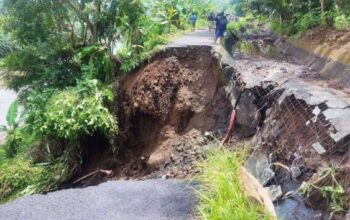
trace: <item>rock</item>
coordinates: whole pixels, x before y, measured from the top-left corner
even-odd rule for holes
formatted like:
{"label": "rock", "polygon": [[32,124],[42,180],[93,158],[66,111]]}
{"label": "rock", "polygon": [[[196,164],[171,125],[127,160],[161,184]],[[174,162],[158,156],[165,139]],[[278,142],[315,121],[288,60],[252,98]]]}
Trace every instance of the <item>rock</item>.
{"label": "rock", "polygon": [[262,69],[263,66],[259,63],[256,64],[256,69],[258,70]]}
{"label": "rock", "polygon": [[213,136],[213,132],[210,132],[206,131],[204,135],[206,137],[212,137]]}
{"label": "rock", "polygon": [[263,152],[256,152],[250,157],[249,157],[245,164],[245,168],[254,176],[258,179],[260,183],[264,186],[268,183],[274,178],[275,178],[275,173],[270,167],[270,163],[269,165],[267,154]]}
{"label": "rock", "polygon": [[160,178],[163,179],[168,179],[168,176],[166,175],[164,175]]}
{"label": "rock", "polygon": [[155,151],[154,154],[153,152],[147,162],[147,167],[151,170],[155,170],[160,168],[162,168],[160,167],[166,163],[166,161],[170,160],[170,155],[163,151]]}
{"label": "rock", "polygon": [[254,97],[249,91],[247,91],[242,94],[237,106],[236,113],[236,121],[240,126],[240,130],[241,134],[245,137],[250,137],[256,133],[256,130],[259,124],[259,118],[256,117],[256,112],[257,114],[258,110],[257,106],[253,103]]}
{"label": "rock", "polygon": [[296,180],[302,173],[299,167],[292,167],[291,170],[293,180]]}
{"label": "rock", "polygon": [[273,202],[275,202],[282,198],[283,193],[282,192],[281,186],[273,185],[269,187],[264,187],[264,188],[269,194],[272,201]]}
{"label": "rock", "polygon": [[262,185],[264,186],[270,182],[275,176],[275,172],[271,169],[272,168],[266,167],[262,174],[260,176],[259,180],[260,180]]}
{"label": "rock", "polygon": [[318,141],[316,144],[315,142],[312,146],[315,151],[320,155],[322,155],[326,153],[326,151],[323,147]]}

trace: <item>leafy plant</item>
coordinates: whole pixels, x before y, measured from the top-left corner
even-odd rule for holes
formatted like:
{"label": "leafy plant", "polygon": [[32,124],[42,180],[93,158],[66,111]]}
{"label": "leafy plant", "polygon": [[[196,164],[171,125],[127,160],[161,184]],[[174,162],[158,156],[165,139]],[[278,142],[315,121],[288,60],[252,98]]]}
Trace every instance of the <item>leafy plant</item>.
{"label": "leafy plant", "polygon": [[3,160],[0,164],[0,204],[16,198],[20,196],[24,196],[42,192],[53,189],[60,183],[66,179],[69,172],[67,164],[65,160],[61,158],[56,161],[55,164],[49,166],[45,165],[35,165],[29,160],[22,156],[17,156],[16,158]]}
{"label": "leafy plant", "polygon": [[303,14],[303,15],[299,13],[295,15],[297,19],[296,23],[295,25],[298,30],[299,31],[303,32],[315,26],[320,24],[321,20],[320,17],[319,17],[312,12],[308,12],[310,13]]}
{"label": "leafy plant", "polygon": [[111,143],[114,143],[114,138],[117,133],[118,129],[117,121],[105,106],[105,103],[113,101],[113,94],[110,88],[101,89],[97,80],[87,80],[79,83],[77,87],[72,87],[62,91],[54,91],[52,95],[46,100],[46,104],[38,108],[37,103],[42,98],[34,95],[30,98],[28,105],[28,118],[27,122],[31,127],[31,129],[39,133],[45,137],[52,138],[62,138],[71,141],[77,141],[82,137],[86,135],[93,135],[94,132],[100,132],[108,137]]}
{"label": "leafy plant", "polygon": [[120,69],[123,74],[127,73],[135,68],[139,65],[140,59],[138,56],[133,53],[133,51],[126,47],[124,47],[118,51],[118,58],[119,58],[121,62],[121,66]]}
{"label": "leafy plant", "polygon": [[338,168],[334,166],[325,169],[321,174],[319,179],[314,182],[305,183],[301,186],[300,190],[302,194],[306,195],[308,197],[313,190],[319,191],[325,199],[327,199],[330,203],[331,215],[333,215],[344,211],[347,205],[346,202],[345,190],[343,188],[336,178],[336,174],[338,170]]}
{"label": "leafy plant", "polygon": [[10,106],[7,113],[6,119],[7,125],[2,125],[0,128],[0,132],[3,131],[3,132],[5,131],[7,132],[16,128],[17,126],[18,111],[19,105],[18,101],[14,101]]}
{"label": "leafy plant", "polygon": [[336,17],[335,16],[335,21],[334,25],[336,29],[341,30],[345,30],[349,28],[350,28],[350,17],[348,18],[344,16],[346,15],[340,15]]}
{"label": "leafy plant", "polygon": [[109,48],[99,45],[93,45],[82,48],[80,52],[78,53],[76,58],[77,60],[76,62],[81,64],[81,68],[85,78],[92,79],[97,79],[103,83],[112,83],[114,79],[113,72],[114,74],[114,64],[111,58]]}

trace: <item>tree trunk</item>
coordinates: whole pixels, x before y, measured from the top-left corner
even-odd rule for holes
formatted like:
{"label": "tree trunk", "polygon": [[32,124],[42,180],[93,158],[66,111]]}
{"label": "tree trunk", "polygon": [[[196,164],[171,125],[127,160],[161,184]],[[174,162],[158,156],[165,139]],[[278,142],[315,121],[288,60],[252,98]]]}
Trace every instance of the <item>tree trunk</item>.
{"label": "tree trunk", "polygon": [[91,26],[92,39],[92,43],[94,44],[97,43],[98,39],[98,32],[97,23],[93,23]]}
{"label": "tree trunk", "polygon": [[99,39],[99,19],[101,12],[101,1],[99,0],[95,0],[96,14],[97,20],[93,21],[92,28],[91,26],[92,37],[92,41],[93,43],[97,43]]}
{"label": "tree trunk", "polygon": [[324,15],[325,11],[325,1],[324,0],[320,0],[321,9],[322,17]]}

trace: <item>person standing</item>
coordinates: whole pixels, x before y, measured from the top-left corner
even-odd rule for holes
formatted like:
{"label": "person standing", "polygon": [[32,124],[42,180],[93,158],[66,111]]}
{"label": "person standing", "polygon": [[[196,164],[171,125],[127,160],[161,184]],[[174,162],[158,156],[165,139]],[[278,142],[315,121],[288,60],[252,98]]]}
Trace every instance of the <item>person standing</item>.
{"label": "person standing", "polygon": [[215,29],[215,16],[214,12],[211,12],[207,19],[208,21],[209,31],[212,31],[210,30]]}
{"label": "person standing", "polygon": [[196,16],[194,12],[193,12],[190,17],[191,27],[191,32],[194,32],[196,27],[197,16]]}
{"label": "person standing", "polygon": [[223,38],[226,31],[228,21],[227,20],[226,15],[225,17],[224,12],[220,12],[222,13],[219,13],[215,20],[216,22],[215,40],[216,43],[219,44],[220,44]]}

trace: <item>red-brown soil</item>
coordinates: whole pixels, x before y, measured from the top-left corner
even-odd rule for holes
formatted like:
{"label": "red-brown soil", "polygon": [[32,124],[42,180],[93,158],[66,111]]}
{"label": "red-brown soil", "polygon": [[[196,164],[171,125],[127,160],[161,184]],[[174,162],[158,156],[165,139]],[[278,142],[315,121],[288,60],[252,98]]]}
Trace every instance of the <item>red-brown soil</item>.
{"label": "red-brown soil", "polygon": [[113,169],[115,179],[139,179],[159,177],[168,178],[186,178],[197,172],[193,165],[204,158],[206,150],[211,147],[211,134],[222,134],[227,127],[230,113],[232,109],[229,101],[222,91],[220,83],[221,70],[218,61],[212,54],[210,47],[197,47],[195,48],[187,48],[169,49],[159,53],[137,70],[127,76],[119,82],[118,107],[119,111],[118,118],[120,130],[118,140],[118,155],[115,159],[109,152],[102,153],[94,152],[89,154],[100,155],[92,158],[86,163],[96,165],[88,168],[84,173],[92,172],[97,168],[96,163],[102,169]]}

